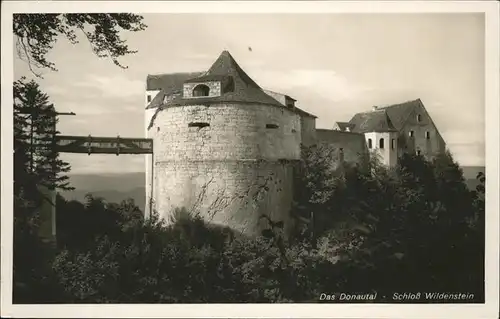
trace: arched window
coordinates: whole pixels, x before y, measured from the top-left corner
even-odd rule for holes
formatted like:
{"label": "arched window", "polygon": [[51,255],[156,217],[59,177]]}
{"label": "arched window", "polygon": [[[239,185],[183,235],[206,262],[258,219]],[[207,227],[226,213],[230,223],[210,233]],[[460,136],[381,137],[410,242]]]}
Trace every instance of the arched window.
{"label": "arched window", "polygon": [[425,132],[425,137],[426,139],[430,139],[430,132],[428,131]]}
{"label": "arched window", "polygon": [[197,85],[193,90],[193,95],[194,97],[198,97],[209,96],[210,89],[208,86],[201,84],[199,85]]}
{"label": "arched window", "polygon": [[396,140],[394,139],[392,139],[391,143],[392,145],[391,146],[393,150],[396,148]]}
{"label": "arched window", "polygon": [[384,149],[384,138],[380,138],[379,143],[379,147],[380,149]]}
{"label": "arched window", "polygon": [[417,122],[421,122],[421,116],[419,113],[417,116]]}
{"label": "arched window", "polygon": [[372,147],[372,140],[370,137],[368,140],[368,148],[371,149]]}

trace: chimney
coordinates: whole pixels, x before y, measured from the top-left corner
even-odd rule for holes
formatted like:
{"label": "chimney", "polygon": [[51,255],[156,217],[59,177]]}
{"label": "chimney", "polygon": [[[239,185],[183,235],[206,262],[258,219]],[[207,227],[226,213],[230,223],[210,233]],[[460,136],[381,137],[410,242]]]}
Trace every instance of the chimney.
{"label": "chimney", "polygon": [[373,106],[372,109],[373,111],[377,111],[378,110],[378,106]]}

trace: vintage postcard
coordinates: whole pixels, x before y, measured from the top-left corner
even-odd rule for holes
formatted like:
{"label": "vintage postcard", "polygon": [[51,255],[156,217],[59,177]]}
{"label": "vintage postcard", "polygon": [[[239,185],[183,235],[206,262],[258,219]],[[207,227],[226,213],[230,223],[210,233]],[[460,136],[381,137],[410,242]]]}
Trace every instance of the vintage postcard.
{"label": "vintage postcard", "polygon": [[494,318],[498,317],[499,37],[498,1],[453,2],[303,1],[254,2],[210,1],[154,2],[114,1],[64,2],[6,1],[2,3],[2,265],[1,289],[2,317],[67,317],[279,318]]}

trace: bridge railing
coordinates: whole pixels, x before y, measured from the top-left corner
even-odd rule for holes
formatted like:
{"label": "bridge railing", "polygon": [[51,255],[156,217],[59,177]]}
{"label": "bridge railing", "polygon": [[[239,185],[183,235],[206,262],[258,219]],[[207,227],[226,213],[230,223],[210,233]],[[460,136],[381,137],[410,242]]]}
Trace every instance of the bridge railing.
{"label": "bridge railing", "polygon": [[56,148],[58,152],[67,153],[77,153],[98,154],[114,154],[118,155],[123,154],[153,154],[153,140],[146,138],[124,138],[119,136],[114,137],[82,136],[56,135]]}

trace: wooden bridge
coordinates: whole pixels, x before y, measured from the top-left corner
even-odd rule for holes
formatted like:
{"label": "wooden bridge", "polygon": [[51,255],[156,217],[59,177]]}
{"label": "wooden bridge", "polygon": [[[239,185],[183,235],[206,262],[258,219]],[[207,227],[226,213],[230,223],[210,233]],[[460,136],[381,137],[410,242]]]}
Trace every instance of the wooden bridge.
{"label": "wooden bridge", "polygon": [[146,138],[123,138],[119,136],[115,137],[102,137],[87,135],[89,136],[78,136],[56,135],[56,151],[63,153],[85,153],[89,155],[92,154],[113,154],[117,155],[124,154],[153,154],[153,140]]}
{"label": "wooden bridge", "polygon": [[[117,155],[134,154],[153,154],[153,140],[146,138],[123,138],[119,136],[115,137],[85,136],[55,135],[55,151],[62,153],[81,153],[90,155],[93,154],[113,154]],[[56,240],[56,192],[42,186],[40,190],[48,200],[44,202],[40,208],[41,222],[39,234],[43,240],[54,244]],[[20,114],[29,114],[32,123],[34,116],[38,114],[39,110],[33,108],[19,111]],[[55,120],[56,116],[64,115],[77,115],[72,112],[57,112],[54,110],[44,110],[44,113],[53,115]],[[33,125],[30,124],[30,132],[32,142],[35,133]],[[150,199],[149,205],[152,210],[152,199]],[[55,132],[56,120],[53,123]],[[153,173],[150,178],[153,180]]]}

